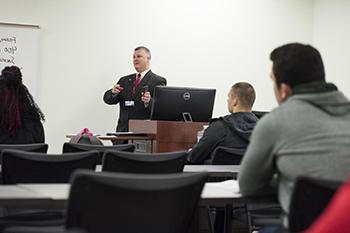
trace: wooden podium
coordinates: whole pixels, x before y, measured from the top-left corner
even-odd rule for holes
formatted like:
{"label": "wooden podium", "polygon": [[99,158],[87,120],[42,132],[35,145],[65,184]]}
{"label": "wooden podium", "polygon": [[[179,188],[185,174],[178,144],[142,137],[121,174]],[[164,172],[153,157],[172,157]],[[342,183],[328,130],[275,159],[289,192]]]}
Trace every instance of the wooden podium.
{"label": "wooden podium", "polygon": [[193,146],[197,141],[197,132],[203,129],[203,125],[208,125],[208,122],[190,122],[168,121],[142,120],[129,120],[129,131],[136,133],[154,134],[156,136],[153,140],[152,148],[152,152],[169,152],[176,151],[187,150]]}

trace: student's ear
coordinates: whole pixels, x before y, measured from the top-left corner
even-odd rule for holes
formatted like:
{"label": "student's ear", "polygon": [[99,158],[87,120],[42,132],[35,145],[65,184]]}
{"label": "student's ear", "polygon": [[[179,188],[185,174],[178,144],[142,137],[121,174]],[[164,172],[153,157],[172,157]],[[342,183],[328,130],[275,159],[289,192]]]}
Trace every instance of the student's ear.
{"label": "student's ear", "polygon": [[237,106],[239,102],[238,103],[238,99],[235,95],[235,97],[232,97],[232,106]]}
{"label": "student's ear", "polygon": [[281,82],[280,89],[280,93],[281,97],[280,95],[282,101],[284,101],[288,99],[288,97],[292,95],[292,89],[288,84],[282,83]]}

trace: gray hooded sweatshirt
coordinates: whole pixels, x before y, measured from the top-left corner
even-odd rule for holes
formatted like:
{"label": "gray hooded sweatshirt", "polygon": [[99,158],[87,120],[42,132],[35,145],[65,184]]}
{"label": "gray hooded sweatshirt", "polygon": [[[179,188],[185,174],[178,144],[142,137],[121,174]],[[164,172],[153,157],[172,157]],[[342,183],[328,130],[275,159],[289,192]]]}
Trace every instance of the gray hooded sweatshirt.
{"label": "gray hooded sweatshirt", "polygon": [[[279,201],[285,213],[289,213],[289,205],[295,178],[302,175],[333,180],[345,180],[350,173],[350,102],[334,85],[334,90],[326,92],[295,94],[277,108],[260,120],[253,131],[250,143],[241,163],[241,170],[239,177],[240,192],[244,195],[254,195],[265,194],[272,191],[278,191]],[[277,174],[277,188],[271,186],[271,182]]]}

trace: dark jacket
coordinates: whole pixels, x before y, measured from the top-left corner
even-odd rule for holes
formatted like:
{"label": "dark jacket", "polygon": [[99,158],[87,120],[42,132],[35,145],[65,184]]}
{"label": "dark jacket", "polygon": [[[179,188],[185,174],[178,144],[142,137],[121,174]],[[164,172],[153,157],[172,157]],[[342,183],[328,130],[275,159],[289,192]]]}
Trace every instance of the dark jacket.
{"label": "dark jacket", "polygon": [[0,131],[0,144],[24,144],[39,143],[43,143],[45,142],[44,129],[42,124],[40,120],[38,119],[33,119],[29,117],[25,117],[23,120],[22,124],[23,124],[21,128],[17,130],[16,134],[13,136],[11,136]]}
{"label": "dark jacket", "polygon": [[241,149],[245,150],[249,143],[249,139],[253,129],[258,120],[258,119],[253,113],[247,112],[237,112],[229,115],[212,120],[208,128],[204,132],[203,136],[198,143],[194,145],[188,156],[188,161],[191,163],[201,164],[206,160],[212,160],[212,152],[219,146],[223,146],[237,149]]}
{"label": "dark jacket", "polygon": [[[119,85],[124,88],[119,94],[113,94],[111,89],[105,92],[103,99],[105,103],[110,104],[118,104],[119,102],[120,107],[119,118],[117,127],[117,131],[128,131],[128,123],[129,119],[150,119],[151,105],[150,103],[146,108],[141,100],[141,96],[142,88],[147,87],[152,97],[154,90],[155,86],[162,85],[166,85],[166,79],[162,77],[155,74],[150,70],[142,79],[135,91],[132,95],[132,90],[136,76],[136,74],[133,74],[120,78],[118,82]],[[134,107],[125,107],[125,101],[134,101]]]}

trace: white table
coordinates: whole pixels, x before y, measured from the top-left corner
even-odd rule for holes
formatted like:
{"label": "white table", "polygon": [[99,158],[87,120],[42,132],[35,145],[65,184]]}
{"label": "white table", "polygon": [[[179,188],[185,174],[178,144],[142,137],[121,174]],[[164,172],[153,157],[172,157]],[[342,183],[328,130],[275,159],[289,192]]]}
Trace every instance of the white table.
{"label": "white table", "polygon": [[[13,207],[19,207],[23,208],[30,207],[46,207],[44,206],[57,207],[64,206],[69,196],[70,184],[19,184],[17,185],[0,185],[0,206]],[[202,191],[200,204],[205,205],[219,205],[232,203],[236,200],[242,198],[241,194],[238,191],[238,185],[236,180],[229,180],[228,181],[213,183],[206,183]]]}
{"label": "white table", "polygon": [[208,172],[208,176],[210,177],[227,178],[236,178],[238,173],[240,169],[240,165],[185,165],[183,172]]}
{"label": "white table", "polygon": [[0,185],[0,206],[7,207],[19,207],[24,206],[29,208],[33,207],[42,206],[49,206],[52,202],[51,197],[42,193],[38,192],[36,193],[32,191],[34,190],[29,190],[18,185]]}

